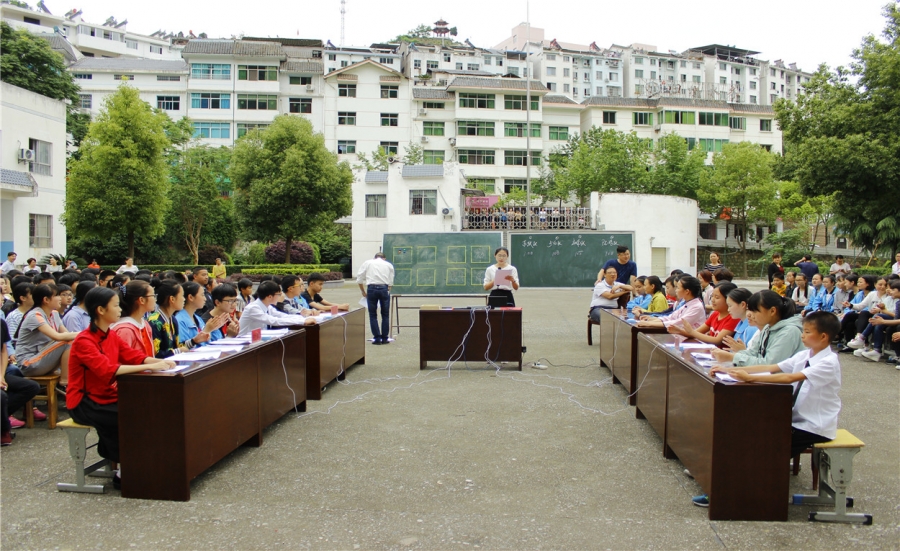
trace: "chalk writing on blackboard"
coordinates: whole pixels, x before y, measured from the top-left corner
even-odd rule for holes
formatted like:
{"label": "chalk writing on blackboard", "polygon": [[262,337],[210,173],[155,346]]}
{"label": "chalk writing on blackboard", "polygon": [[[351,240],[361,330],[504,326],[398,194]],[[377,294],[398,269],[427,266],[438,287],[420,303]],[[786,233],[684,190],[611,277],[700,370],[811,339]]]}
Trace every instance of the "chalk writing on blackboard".
{"label": "chalk writing on blackboard", "polygon": [[583,237],[579,235],[579,236],[573,238],[572,242],[572,246],[578,247],[582,247],[586,246],[586,242],[581,238]]}
{"label": "chalk writing on blackboard", "polygon": [[561,246],[562,244],[558,237],[554,237],[556,238],[551,239],[548,244],[548,248],[550,247],[557,246]]}

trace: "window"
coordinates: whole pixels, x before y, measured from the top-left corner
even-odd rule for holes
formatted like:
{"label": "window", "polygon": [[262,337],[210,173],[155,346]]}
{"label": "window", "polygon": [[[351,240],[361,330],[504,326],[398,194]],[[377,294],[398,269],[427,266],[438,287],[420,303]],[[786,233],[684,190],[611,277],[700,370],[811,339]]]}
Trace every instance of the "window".
{"label": "window", "polygon": [[92,74],[80,73],[76,73],[72,75],[75,79],[84,80],[91,80],[92,78]]}
{"label": "window", "polygon": [[667,111],[664,112],[664,117],[661,122],[669,124],[695,124],[696,121],[695,112],[675,111]]}
{"label": "window", "polygon": [[328,54],[328,55],[327,59],[330,61],[336,61],[336,54]]}
{"label": "window", "polygon": [[[525,166],[525,160],[527,156],[527,151],[511,150],[504,151],[504,164],[508,166]],[[541,163],[541,151],[531,151],[531,166],[539,166]]]}
{"label": "window", "polygon": [[547,82],[547,86],[548,90],[555,92],[557,90],[557,86],[556,83],[552,82],[548,83]]}
{"label": "window", "polygon": [[640,84],[635,84],[635,95],[638,96],[643,95],[644,91],[644,85]]}
{"label": "window", "polygon": [[[525,111],[525,103],[527,100],[528,96],[503,96],[503,109],[517,109],[521,111]],[[531,111],[537,111],[540,103],[540,98],[534,95],[531,99]]]}
{"label": "window", "polygon": [[556,59],[556,55],[554,54],[547,54],[546,56],[546,60],[549,61],[555,61]]}
{"label": "window", "polygon": [[466,189],[477,189],[489,194],[495,194],[495,179],[491,178],[476,178],[467,178]]}
{"label": "window", "polygon": [[179,76],[181,75],[157,75],[157,81],[164,81],[179,82],[181,77]]}
{"label": "window", "polygon": [[603,71],[596,71],[595,74],[595,78],[598,79],[598,80],[603,78]]}
{"label": "window", "polygon": [[687,66],[687,62],[685,60],[681,60],[680,63],[680,67],[682,68],[686,68]]}
{"label": "window", "polygon": [[484,59],[484,64],[487,66],[492,64],[492,58],[489,56],[485,56]]}
{"label": "window", "polygon": [[384,153],[390,155],[397,155],[399,150],[399,142],[382,141],[379,145],[380,150]]}
{"label": "window", "polygon": [[80,94],[79,96],[80,104],[80,108],[85,109],[92,109],[92,94]]}
{"label": "window", "polygon": [[768,152],[771,152],[772,150],[772,145],[770,144],[760,144],[760,148],[761,147]]}
{"label": "window", "polygon": [[700,112],[699,115],[699,125],[720,126],[729,126],[729,117],[727,113],[722,113]]}
{"label": "window", "polygon": [[445,104],[442,102],[423,102],[423,108],[428,109],[445,109]]}
{"label": "window", "polygon": [[751,76],[756,76],[757,74],[757,69],[753,68],[750,68],[749,71]]}
{"label": "window", "polygon": [[424,165],[441,165],[444,161],[445,155],[445,151],[441,150],[424,150],[423,153]]}
{"label": "window", "polygon": [[495,150],[478,150],[462,149],[458,151],[459,164],[486,165],[491,165],[495,164]]}
{"label": "window", "polygon": [[122,74],[117,74],[115,75],[114,76],[114,80],[119,81],[134,81],[134,75]]}
{"label": "window", "polygon": [[137,41],[126,39],[125,42],[127,48],[136,50],[138,49],[138,45]]}
{"label": "window", "polygon": [[229,139],[230,137],[230,123],[210,122],[194,122],[194,138]]}
{"label": "window", "polygon": [[757,102],[757,96],[753,95],[750,95],[749,98],[749,103],[754,104],[758,103]]}
{"label": "window", "polygon": [[467,66],[467,70],[472,71],[476,71],[480,70],[480,64],[468,63]]}
{"label": "window", "polygon": [[727,144],[729,140],[725,139],[708,139],[701,138],[699,141],[699,146],[701,150],[708,152],[720,153],[724,144]]}
{"label": "window", "polygon": [[727,70],[727,66],[726,63],[722,62],[720,63],[719,64],[719,69],[724,71]]}
{"label": "window", "polygon": [[617,82],[618,80],[618,73],[609,72],[609,80],[612,82]]}
{"label": "window", "polygon": [[564,93],[569,93],[570,91],[570,86],[569,84],[565,84],[564,83],[563,88]]}
{"label": "window", "polygon": [[720,84],[724,85],[727,84],[727,77],[720,77]]}
{"label": "window", "polygon": [[356,112],[338,112],[338,125],[356,125]]}
{"label": "window", "polygon": [[608,96],[611,97],[621,97],[621,88],[616,86],[611,86],[607,88]]}
{"label": "window", "polygon": [[439,62],[437,61],[426,60],[426,65],[427,69],[438,69],[439,67]]}
{"label": "window", "polygon": [[520,190],[525,191],[527,188],[527,180],[523,179],[504,179],[504,193],[510,193],[516,190]]}
{"label": "window", "polygon": [[192,78],[201,79],[224,80],[231,80],[231,64],[225,64],[195,63],[191,65],[191,74]]}
{"label": "window", "polygon": [[697,75],[693,75],[695,76],[692,76],[692,82],[696,83],[700,83],[701,81],[701,76]]}
{"label": "window", "polygon": [[289,98],[289,113],[295,113],[308,114],[312,113],[312,98]]}
{"label": "window", "polygon": [[191,108],[198,109],[230,109],[230,94],[210,93],[191,93]]}
{"label": "window", "polygon": [[237,123],[237,137],[240,138],[247,134],[249,132],[258,131],[267,128],[270,124],[260,123]]}
{"label": "window", "polygon": [[467,135],[478,136],[495,136],[495,122],[477,121],[457,121],[457,134],[461,136]]}
{"label": "window", "polygon": [[752,90],[756,90],[757,88],[757,82],[755,81],[750,81],[749,86],[750,89]]}
{"label": "window", "polygon": [[456,70],[463,70],[463,63],[461,62],[457,62],[456,65]]}
{"label": "window", "polygon": [[337,154],[356,154],[356,140],[339,140],[337,147]]}
{"label": "window", "polygon": [[40,26],[40,19],[35,18],[26,16],[23,16],[23,22],[29,24]]}
{"label": "window", "polygon": [[643,65],[644,63],[645,58],[641,57],[635,57],[634,59],[634,63],[637,65]]}
{"label": "window", "polygon": [[841,249],[847,249],[848,247],[848,241],[846,237],[838,237],[836,240],[836,248]]}
{"label": "window", "polygon": [[596,95],[601,97],[603,88],[601,86],[597,86],[596,89]]}
{"label": "window", "polygon": [[772,130],[772,120],[770,119],[760,119],[760,131],[765,132],[771,132]]}
{"label": "window", "polygon": [[639,69],[636,69],[635,72],[635,78],[642,78],[644,77],[644,73],[643,70]]}
{"label": "window", "polygon": [[52,215],[29,214],[29,246],[36,248],[52,248]]}
{"label": "window", "polygon": [[356,84],[339,84],[338,87],[339,97],[357,97],[356,92]]}
{"label": "window", "polygon": [[443,61],[448,63],[451,62],[451,54],[449,53],[444,53],[443,56]]}
{"label": "window", "polygon": [[549,126],[549,140],[558,140],[563,141],[568,140],[568,127]]}
{"label": "window", "polygon": [[777,95],[775,94],[770,94],[770,104],[774,104],[777,99]]}
{"label": "window", "polygon": [[321,59],[322,57],[322,51],[320,50],[313,50],[312,53],[312,57],[316,59]]}
{"label": "window", "polygon": [[[526,123],[510,123],[508,122],[504,124],[504,135],[507,137],[525,137],[526,127]],[[530,136],[540,138],[541,136],[541,125],[538,123],[531,123],[531,129]]]}
{"label": "window", "polygon": [[415,59],[413,62],[413,68],[416,70],[421,70],[421,60],[419,59]]}
{"label": "window", "polygon": [[30,172],[43,175],[52,176],[52,145],[51,143],[29,138],[29,148],[35,152],[35,160],[28,163]]}
{"label": "window", "polygon": [[246,109],[260,111],[275,111],[278,107],[278,96],[262,94],[238,94],[238,109]]}
{"label": "window", "polygon": [[776,90],[776,83],[774,82],[772,82],[771,85],[770,84],[772,90]]}
{"label": "window", "polygon": [[680,81],[683,82],[687,82],[687,76],[686,74],[682,74],[681,76],[680,74]]}
{"label": "window", "polygon": [[436,204],[436,198],[437,194],[436,190],[410,190],[410,215],[433,215],[437,213]]}
{"label": "window", "polygon": [[366,194],[366,210],[365,214],[366,218],[386,218],[386,194]]}
{"label": "window", "polygon": [[563,56],[563,61],[567,63],[570,62],[570,56]]}
{"label": "window", "polygon": [[238,65],[238,80],[259,81],[278,81],[277,66],[247,65]]}
{"label": "window", "polygon": [[423,135],[428,136],[445,136],[445,123],[443,122],[425,121],[423,124]]}
{"label": "window", "polygon": [[616,124],[616,112],[612,111],[603,111],[603,124]]}
{"label": "window", "polygon": [[650,79],[652,80],[656,80],[657,76],[657,75],[656,71],[651,71],[650,74]]}
{"label": "window", "polygon": [[546,70],[546,75],[549,76],[556,76],[556,67],[547,67]]}
{"label": "window", "polygon": [[390,65],[394,64],[394,58],[382,57],[379,58],[379,63],[383,64],[384,65]]}
{"label": "window", "polygon": [[633,115],[633,124],[637,126],[649,126],[653,124],[653,113],[645,112],[635,112]]}
{"label": "window", "polygon": [[157,96],[157,108],[163,110],[169,110],[176,111],[180,110],[180,96]]}
{"label": "window", "polygon": [[569,77],[570,75],[570,69],[568,68],[564,68],[563,71],[563,76],[565,77]]}
{"label": "window", "polygon": [[394,127],[398,126],[398,113],[381,113],[381,126],[394,126]]}
{"label": "window", "polygon": [[308,85],[312,84],[312,76],[289,76],[289,85]]}
{"label": "window", "polygon": [[162,47],[160,46],[150,45],[150,53],[153,54],[162,54]]}
{"label": "window", "polygon": [[380,90],[380,97],[384,99],[394,99],[398,98],[398,86],[381,85]]}
{"label": "window", "polygon": [[746,130],[746,117],[729,117],[729,125],[731,129],[736,130]]}

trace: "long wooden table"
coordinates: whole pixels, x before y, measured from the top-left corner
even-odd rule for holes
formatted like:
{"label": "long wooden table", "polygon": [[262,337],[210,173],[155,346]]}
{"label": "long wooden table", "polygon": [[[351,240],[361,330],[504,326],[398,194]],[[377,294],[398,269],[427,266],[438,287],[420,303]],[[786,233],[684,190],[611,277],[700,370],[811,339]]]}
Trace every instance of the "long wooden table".
{"label": "long wooden table", "polygon": [[504,309],[459,309],[419,310],[419,323],[420,369],[425,369],[428,361],[448,361],[452,358],[462,361],[485,362],[485,355],[493,362],[516,362],[518,370],[522,371],[522,310],[518,308]]}
{"label": "long wooden table", "polygon": [[637,380],[642,381],[637,393],[636,416],[647,420],[663,441],[663,453],[666,458],[678,458],[710,497],[709,518],[713,520],[785,521],[788,513],[792,394],[792,385],[722,382],[710,377],[708,371],[695,362],[689,351],[680,352],[664,345],[675,341],[674,336],[642,334],[638,336],[637,363]]}
{"label": "long wooden table", "polygon": [[322,389],[334,379],[344,380],[348,368],[355,364],[365,364],[367,311],[364,307],[335,317],[316,325],[302,326],[307,332],[306,346],[307,372],[307,399],[318,400],[322,399]]}
{"label": "long wooden table", "polygon": [[140,373],[118,377],[120,457],[123,466],[122,497],[182,501],[190,500],[190,481],[243,444],[257,447],[262,444],[264,429],[291,410],[306,411],[306,331],[299,330],[272,340],[251,344],[239,352],[225,353],[218,360],[194,364],[186,370],[174,373]]}
{"label": "long wooden table", "polygon": [[635,405],[636,401],[635,391],[640,380],[636,375],[637,341],[638,335],[642,333],[666,333],[666,328],[640,328],[635,325],[627,323],[628,316],[625,311],[617,309],[610,310],[600,308],[600,336],[599,340],[601,364],[608,368],[612,374],[614,384],[623,384],[629,396],[629,405]]}

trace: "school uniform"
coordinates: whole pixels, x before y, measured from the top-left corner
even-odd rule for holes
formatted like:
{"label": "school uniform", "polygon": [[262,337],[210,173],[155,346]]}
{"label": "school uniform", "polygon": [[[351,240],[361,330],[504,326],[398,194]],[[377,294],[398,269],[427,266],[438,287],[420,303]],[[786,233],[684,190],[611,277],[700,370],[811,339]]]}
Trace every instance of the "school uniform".
{"label": "school uniform", "polygon": [[803,373],[807,379],[792,383],[795,397],[792,412],[792,447],[790,457],[794,457],[813,444],[831,440],[836,437],[838,418],[841,408],[839,393],[841,388],[841,369],[838,355],[828,347],[813,356],[808,348],[777,364],[779,369],[785,373]]}
{"label": "school uniform", "polygon": [[239,336],[244,336],[249,335],[254,329],[264,329],[270,326],[284,326],[301,325],[305,324],[307,318],[299,315],[289,315],[278,311],[272,306],[266,306],[258,299],[252,302],[245,308],[240,321],[240,329]]}

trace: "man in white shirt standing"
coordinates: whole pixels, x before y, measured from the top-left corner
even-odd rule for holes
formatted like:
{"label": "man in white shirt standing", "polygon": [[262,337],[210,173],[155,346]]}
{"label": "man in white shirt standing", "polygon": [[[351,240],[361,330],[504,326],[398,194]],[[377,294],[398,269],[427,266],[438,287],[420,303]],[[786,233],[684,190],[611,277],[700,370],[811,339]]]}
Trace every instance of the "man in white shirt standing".
{"label": "man in white shirt standing", "polygon": [[7,256],[7,260],[0,265],[0,275],[4,275],[8,272],[16,269],[15,262],[17,255],[15,252],[9,252]]}
{"label": "man in white shirt standing", "polygon": [[[357,281],[363,297],[367,299],[367,306],[369,313],[370,325],[374,340],[373,344],[377,345],[388,344],[388,337],[390,333],[390,292],[394,279],[394,266],[386,260],[384,253],[378,251],[374,258],[363,263],[358,272]],[[382,320],[379,328],[377,316],[377,309],[380,305]]]}
{"label": "man in white shirt standing", "polygon": [[136,273],[140,270],[133,262],[133,257],[129,257],[125,259],[125,264],[121,266],[116,270],[116,274],[129,273]]}

